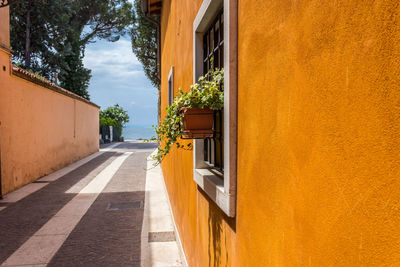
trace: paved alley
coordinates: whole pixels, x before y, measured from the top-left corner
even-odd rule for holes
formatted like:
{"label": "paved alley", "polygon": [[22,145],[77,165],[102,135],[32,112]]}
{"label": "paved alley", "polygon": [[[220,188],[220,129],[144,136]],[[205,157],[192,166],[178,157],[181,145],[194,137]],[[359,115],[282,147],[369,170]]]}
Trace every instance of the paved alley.
{"label": "paved alley", "polygon": [[[105,146],[96,153],[5,196],[0,202],[0,266],[182,266],[170,211],[159,169],[152,169],[148,157],[156,148],[156,144],[135,142],[127,142]],[[163,201],[151,205],[150,190],[158,190],[157,199]],[[150,182],[146,186],[146,178],[150,175],[159,175]],[[156,232],[149,232],[155,224],[159,226]],[[150,246],[148,242],[155,242]],[[157,249],[151,251],[152,247]]]}

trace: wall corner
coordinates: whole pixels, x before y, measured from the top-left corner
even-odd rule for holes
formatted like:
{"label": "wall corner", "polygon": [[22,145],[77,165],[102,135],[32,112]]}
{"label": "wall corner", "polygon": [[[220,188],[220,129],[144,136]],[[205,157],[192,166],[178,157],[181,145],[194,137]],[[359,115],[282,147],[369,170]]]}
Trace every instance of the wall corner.
{"label": "wall corner", "polygon": [[4,47],[9,49],[10,45],[10,29],[9,24],[10,26],[10,21],[9,6],[4,7],[0,8],[0,45]]}

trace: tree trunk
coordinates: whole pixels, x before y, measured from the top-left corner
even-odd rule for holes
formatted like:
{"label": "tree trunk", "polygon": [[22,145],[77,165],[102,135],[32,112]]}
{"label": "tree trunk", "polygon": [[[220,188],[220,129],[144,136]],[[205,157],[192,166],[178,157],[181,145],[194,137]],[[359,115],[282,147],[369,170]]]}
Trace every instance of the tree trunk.
{"label": "tree trunk", "polygon": [[25,53],[25,64],[27,69],[29,69],[31,64],[31,49],[30,45],[31,37],[31,31],[30,33],[31,27],[31,11],[32,9],[31,4],[29,1],[26,17],[26,34]]}

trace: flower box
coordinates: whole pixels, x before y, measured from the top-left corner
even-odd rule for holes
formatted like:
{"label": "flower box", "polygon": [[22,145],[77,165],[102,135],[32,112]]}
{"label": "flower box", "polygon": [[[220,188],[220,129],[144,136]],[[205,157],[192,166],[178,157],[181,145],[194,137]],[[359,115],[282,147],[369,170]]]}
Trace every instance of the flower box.
{"label": "flower box", "polygon": [[214,132],[213,130],[214,118],[214,110],[206,108],[188,108],[184,107],[179,110],[183,115],[183,120],[182,139],[201,139],[205,138],[212,137]]}

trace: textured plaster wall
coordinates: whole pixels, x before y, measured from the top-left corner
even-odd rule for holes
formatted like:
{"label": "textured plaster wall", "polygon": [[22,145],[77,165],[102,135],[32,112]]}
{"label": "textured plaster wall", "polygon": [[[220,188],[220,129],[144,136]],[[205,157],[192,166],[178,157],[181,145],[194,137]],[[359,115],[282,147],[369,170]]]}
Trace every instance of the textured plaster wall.
{"label": "textured plaster wall", "polygon": [[[2,193],[5,194],[56,170],[98,150],[99,146],[98,139],[98,108],[81,101],[71,98],[18,77],[12,75],[10,71],[10,57],[8,53],[0,48],[0,140]],[[4,19],[7,9],[0,8],[0,42],[7,39],[3,39],[8,33],[8,19]]]}
{"label": "textured plaster wall", "polygon": [[[190,266],[211,266],[215,263],[224,266],[231,263],[231,243],[234,244],[233,226],[228,223],[234,224],[234,221],[227,219],[216,205],[204,194],[197,188],[197,184],[193,180],[193,151],[175,150],[167,156],[162,165],[163,171],[175,218],[182,240],[185,253]],[[193,83],[193,21],[202,2],[201,0],[191,1],[163,1],[162,20],[162,82],[161,87],[162,117],[166,114],[165,109],[168,103],[168,76],[171,66],[175,66],[174,87],[176,93],[179,87],[185,90],[189,90],[189,86]]]}
{"label": "textured plaster wall", "polygon": [[9,27],[9,7],[3,7],[5,8],[0,8],[0,45],[2,45],[8,47],[9,47],[10,40]]}
{"label": "textured plaster wall", "polygon": [[[239,0],[239,71],[238,168],[237,217],[230,221],[197,187],[192,178],[192,153],[187,151],[175,151],[168,156],[162,166],[176,221],[190,266],[398,266],[400,262],[400,159],[399,155],[400,145],[400,7],[398,1],[339,1],[317,0],[299,1],[279,0]],[[175,86],[187,89],[192,82],[193,20],[202,1],[163,1],[162,23],[162,107],[167,103],[167,79],[170,66],[175,65]]]}
{"label": "textured plaster wall", "polygon": [[[44,175],[48,174],[98,150],[98,108],[52,91],[48,89],[14,76],[10,75],[7,67],[7,71],[0,70],[0,135],[2,182],[3,195]],[[8,60],[8,56],[0,52],[1,68]]]}
{"label": "textured plaster wall", "polygon": [[259,1],[239,0],[239,128],[238,225],[247,231],[246,235],[239,234],[238,241],[245,252],[254,255],[247,260],[243,253],[240,259],[251,265],[263,261],[276,266],[384,266],[400,265],[400,186],[399,182],[400,164],[400,9],[398,1]]}
{"label": "textured plaster wall", "polygon": [[[48,174],[98,150],[98,108],[52,91],[48,89],[14,76],[10,76],[8,71],[0,71],[0,139],[1,151],[2,183],[3,195],[44,175]],[[1,65],[9,58],[1,53]]]}

